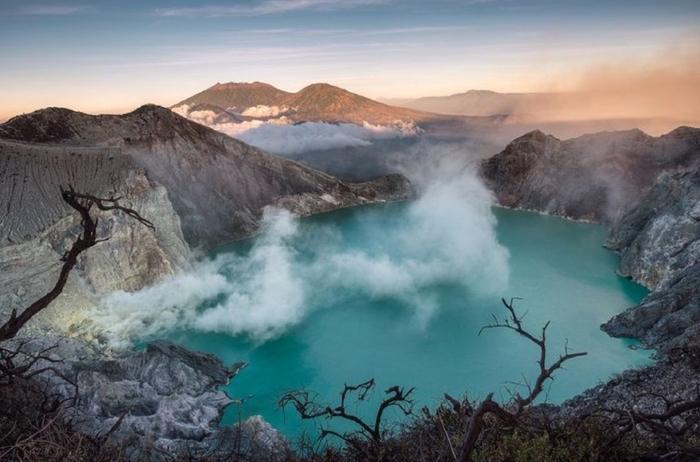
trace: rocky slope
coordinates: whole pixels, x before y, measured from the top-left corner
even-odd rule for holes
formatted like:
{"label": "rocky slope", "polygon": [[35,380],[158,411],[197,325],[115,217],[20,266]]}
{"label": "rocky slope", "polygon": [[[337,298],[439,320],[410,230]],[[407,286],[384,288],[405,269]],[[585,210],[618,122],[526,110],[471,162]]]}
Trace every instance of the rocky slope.
{"label": "rocky slope", "polygon": [[700,129],[682,127],[659,137],[652,137],[638,130],[596,133],[563,141],[537,130],[513,140],[502,152],[482,162],[482,174],[502,205],[545,212],[573,218],[613,223],[635,205],[662,171],[690,166],[698,162],[698,151],[700,147]]}
{"label": "rocky slope", "polygon": [[94,303],[94,297],[116,290],[134,291],[152,284],[188,266],[191,257],[189,247],[183,237],[178,218],[163,186],[150,180],[142,169],[130,158],[110,149],[31,144],[0,140],[0,320],[13,309],[21,309],[45,293],[54,284],[61,266],[60,258],[70,245],[79,227],[79,219],[61,199],[59,187],[68,185],[100,196],[121,195],[124,202],[152,220],[156,227],[154,232],[121,214],[99,212],[99,235],[110,238],[83,255],[78,270],[71,275],[68,286],[61,297],[34,322],[35,326],[58,325],[67,326],[73,314]]}
{"label": "rocky slope", "polygon": [[686,171],[663,174],[638,206],[625,215],[613,228],[608,239],[607,246],[621,254],[620,273],[641,283],[654,291],[638,305],[615,317],[602,327],[611,335],[641,338],[649,346],[669,348],[675,345],[688,343],[700,333],[700,166]]}
{"label": "rocky slope", "polygon": [[191,352],[170,342],[156,341],[151,343],[142,351],[129,351],[110,356],[83,343],[69,338],[45,336],[34,340],[21,348],[27,354],[37,354],[48,347],[52,348],[46,357],[60,362],[38,361],[36,368],[52,366],[62,374],[45,373],[36,377],[49,385],[51,393],[66,397],[71,405],[68,411],[75,430],[94,435],[106,435],[123,445],[125,456],[130,460],[172,460],[175,454],[188,454],[192,457],[225,456],[240,454],[248,456],[248,460],[256,460],[253,454],[262,453],[269,455],[287,449],[283,436],[258,417],[252,417],[235,426],[219,427],[222,411],[236,401],[218,389],[235,377],[246,364],[236,363],[227,368],[213,355]]}
{"label": "rocky slope", "polygon": [[[110,148],[147,173],[148,178],[164,186],[180,219],[185,238],[190,245],[208,247],[250,235],[257,229],[263,207],[278,202],[292,203],[295,197],[307,195],[330,198],[331,208],[323,201],[318,202],[321,211],[375,201],[406,198],[410,193],[406,188],[398,194],[387,196],[379,191],[372,195],[360,195],[350,186],[331,176],[291,161],[272,156],[234,139],[183,118],[164,108],[150,105],[121,116],[92,116],[63,109],[49,109],[14,118],[0,126],[0,138],[47,144],[63,148],[70,154],[70,147]],[[367,192],[372,189],[372,182],[363,186]]]}

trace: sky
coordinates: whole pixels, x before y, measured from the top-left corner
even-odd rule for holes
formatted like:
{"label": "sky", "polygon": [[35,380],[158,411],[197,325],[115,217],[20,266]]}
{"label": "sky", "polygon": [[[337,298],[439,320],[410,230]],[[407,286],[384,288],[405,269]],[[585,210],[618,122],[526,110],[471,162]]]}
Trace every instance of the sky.
{"label": "sky", "polygon": [[220,81],[263,81],[293,92],[312,82],[325,81],[373,98],[403,98],[452,94],[474,88],[501,91],[569,90],[577,75],[598,64],[650,60],[700,39],[700,1],[596,0],[251,0],[229,1],[100,0],[64,1],[0,0],[0,120],[47,106],[61,106],[92,113],[124,113],[148,102],[169,106]]}

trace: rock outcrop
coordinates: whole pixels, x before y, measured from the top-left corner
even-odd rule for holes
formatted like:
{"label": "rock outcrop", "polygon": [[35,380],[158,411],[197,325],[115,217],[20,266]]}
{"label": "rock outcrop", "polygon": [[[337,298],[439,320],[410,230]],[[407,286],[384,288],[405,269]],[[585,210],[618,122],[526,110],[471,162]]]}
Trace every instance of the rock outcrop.
{"label": "rock outcrop", "polygon": [[567,140],[561,140],[538,131],[528,133],[511,142],[503,151],[484,161],[481,166],[482,174],[491,189],[495,192],[500,203],[505,206],[540,211],[572,218],[612,223],[637,204],[661,172],[690,166],[697,162],[700,148],[700,129],[681,127],[660,137],[652,137],[638,130],[598,133]]}
{"label": "rock outcrop", "polygon": [[[52,385],[52,390],[70,400],[69,414],[76,430],[95,435],[106,435],[111,431],[111,437],[127,448],[125,455],[132,460],[171,460],[174,454],[187,454],[197,457],[263,453],[267,454],[286,450],[286,443],[281,435],[258,417],[253,417],[233,427],[220,427],[219,422],[224,408],[235,402],[218,388],[228,383],[246,364],[240,362],[227,368],[213,355],[191,352],[170,342],[158,341],[148,344],[143,351],[125,352],[115,356],[105,356],[105,352],[92,350],[88,345],[71,339],[50,337],[35,340],[25,345],[22,351],[34,354],[52,345],[50,357],[64,359],[60,362],[51,363],[62,375],[48,373],[38,376]],[[45,367],[49,362],[41,361],[35,367]]]}
{"label": "rock outcrop", "polygon": [[663,174],[647,195],[613,227],[606,245],[621,254],[620,273],[641,283],[654,290],[641,304],[616,316],[604,325],[603,329],[612,335],[641,338],[648,346],[665,347],[688,343],[700,333],[700,167],[685,171]]}
{"label": "rock outcrop", "polygon": [[639,412],[654,413],[661,413],[665,411],[661,397],[665,397],[670,402],[692,401],[697,398],[697,389],[700,385],[700,364],[686,358],[662,358],[655,364],[638,369],[627,370],[609,380],[578,395],[555,408],[553,415],[568,420],[598,413],[605,409],[613,409],[622,411],[633,409]]}
{"label": "rock outcrop", "polygon": [[53,304],[31,323],[30,327],[67,326],[75,313],[93,304],[95,296],[116,290],[136,291],[188,267],[191,257],[190,250],[182,235],[179,220],[163,186],[150,180],[143,169],[134,164],[132,159],[110,149],[72,147],[19,143],[0,140],[0,269],[0,320],[13,309],[21,309],[48,291],[54,284],[61,266],[61,257],[71,244],[80,227],[79,219],[61,199],[60,187],[70,185],[99,196],[120,195],[122,201],[150,219],[155,225],[155,232],[119,213],[98,212],[100,236],[109,237],[81,257],[78,270],[71,274],[67,288]]}

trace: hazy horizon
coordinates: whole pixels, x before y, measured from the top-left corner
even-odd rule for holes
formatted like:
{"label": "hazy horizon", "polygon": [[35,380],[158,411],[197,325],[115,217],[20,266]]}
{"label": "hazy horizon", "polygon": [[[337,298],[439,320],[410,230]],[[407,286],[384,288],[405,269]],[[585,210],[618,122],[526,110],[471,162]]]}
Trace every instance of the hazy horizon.
{"label": "hazy horizon", "polygon": [[[630,68],[643,72],[674,68],[670,55],[687,64],[698,54],[700,3],[682,0],[665,3],[662,8],[652,1],[597,2],[532,0],[443,0],[427,3],[410,0],[282,0],[212,1],[204,4],[186,0],[149,2],[93,0],[82,2],[32,2],[9,0],[0,5],[0,45],[3,72],[0,76],[0,120],[48,106],[61,106],[89,113],[124,113],[148,102],[169,106],[220,81],[262,81],[291,92],[314,82],[327,82],[374,99],[449,95],[473,89],[514,92],[568,91],[576,89],[591,76],[617,65],[626,73]],[[671,75],[668,87],[679,86]]]}

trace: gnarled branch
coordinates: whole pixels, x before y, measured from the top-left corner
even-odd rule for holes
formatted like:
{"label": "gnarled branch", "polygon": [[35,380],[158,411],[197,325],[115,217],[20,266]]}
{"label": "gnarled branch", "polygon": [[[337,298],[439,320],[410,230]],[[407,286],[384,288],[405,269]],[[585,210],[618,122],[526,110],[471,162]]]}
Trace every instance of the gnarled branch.
{"label": "gnarled branch", "polygon": [[347,412],[347,400],[353,394],[358,401],[364,401],[375,386],[374,378],[356,385],[345,385],[340,395],[340,401],[337,406],[321,405],[316,402],[316,395],[304,390],[289,392],[280,398],[278,405],[283,408],[291,404],[303,420],[315,419],[322,417],[339,419],[351,422],[360,429],[354,432],[342,434],[331,430],[322,429],[321,438],[330,435],[340,438],[350,446],[358,450],[360,446],[356,444],[354,439],[357,435],[371,442],[375,447],[380,445],[384,437],[383,418],[386,411],[391,408],[399,408],[406,416],[412,413],[413,402],[411,398],[414,388],[407,389],[397,386],[392,386],[385,390],[385,397],[378,406],[373,422],[369,423],[358,416]]}
{"label": "gnarled branch", "polygon": [[101,198],[88,194],[76,192],[72,186],[68,186],[68,190],[61,188],[61,194],[64,201],[80,214],[81,220],[82,232],[76,239],[70,249],[60,258],[63,263],[57,280],[52,289],[25,309],[19,314],[14,309],[9,318],[0,328],[0,342],[10,339],[16,336],[20,329],[33,317],[48,306],[61,294],[67,282],[70,273],[76,265],[80,254],[100,242],[107,239],[97,239],[98,219],[90,214],[93,205],[100,210],[109,211],[119,210],[151,229],[155,229],[152,223],[138,214],[135,210],[118,204],[119,197]]}
{"label": "gnarled branch", "polygon": [[523,326],[523,317],[517,314],[514,307],[514,301],[518,298],[512,298],[508,301],[501,299],[502,303],[508,312],[508,316],[500,321],[494,315],[494,323],[484,326],[479,333],[491,328],[503,328],[511,330],[535,344],[539,349],[539,358],[537,362],[539,367],[539,373],[533,386],[528,386],[528,394],[524,396],[517,392],[513,394],[512,402],[504,407],[492,399],[493,394],[489,394],[475,409],[466,401],[459,406],[454,398],[449,399],[455,409],[462,410],[466,428],[466,432],[460,453],[459,460],[463,462],[469,461],[481,435],[486,415],[492,415],[503,422],[512,425],[517,425],[519,419],[527,407],[531,405],[543,391],[545,382],[552,377],[555,371],[561,368],[564,363],[572,359],[586,355],[586,352],[569,353],[567,345],[563,353],[552,365],[547,366],[547,356],[546,333],[551,322],[545,323],[539,337],[526,330]]}

